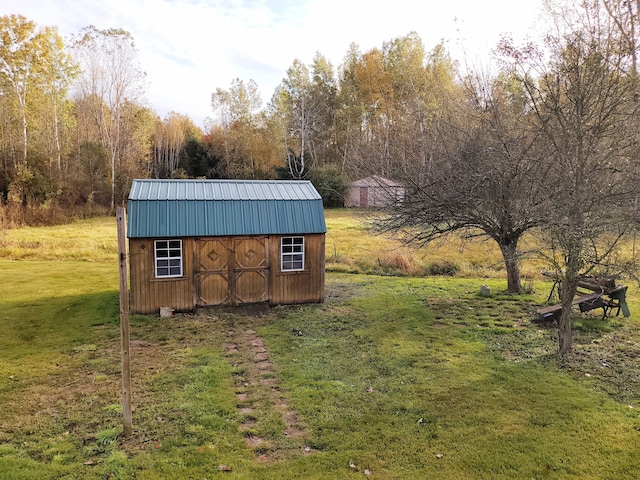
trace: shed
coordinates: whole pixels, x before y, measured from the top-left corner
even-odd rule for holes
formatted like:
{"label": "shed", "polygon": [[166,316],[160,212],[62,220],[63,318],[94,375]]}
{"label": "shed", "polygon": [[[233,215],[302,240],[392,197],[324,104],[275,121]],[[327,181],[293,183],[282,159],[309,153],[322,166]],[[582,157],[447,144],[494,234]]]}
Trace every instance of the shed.
{"label": "shed", "polygon": [[375,175],[351,182],[345,203],[345,207],[376,208],[389,206],[404,200],[405,189],[402,184],[393,180],[383,177]]}
{"label": "shed", "polygon": [[288,304],[322,302],[324,298],[325,222],[321,197],[309,181],[187,180],[134,180],[128,199],[128,229],[130,268],[130,310],[134,313],[153,313],[166,306],[182,311],[188,311],[200,306],[221,305],[237,305],[264,302],[272,304]]}

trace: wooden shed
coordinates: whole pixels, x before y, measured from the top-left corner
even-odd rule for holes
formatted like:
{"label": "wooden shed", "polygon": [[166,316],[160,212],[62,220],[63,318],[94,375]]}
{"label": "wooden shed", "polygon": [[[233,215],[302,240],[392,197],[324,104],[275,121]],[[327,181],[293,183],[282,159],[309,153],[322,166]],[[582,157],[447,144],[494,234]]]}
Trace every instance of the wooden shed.
{"label": "wooden shed", "polygon": [[179,311],[188,311],[200,306],[221,305],[237,305],[264,302],[272,304],[320,303],[324,300],[325,242],[326,227],[321,197],[309,181],[174,180],[134,180],[128,199],[128,227],[130,270],[130,309],[132,313],[157,313],[161,307],[169,307]]}
{"label": "wooden shed", "polygon": [[346,207],[374,208],[379,207],[385,207],[404,200],[405,189],[402,184],[393,180],[383,177],[376,175],[357,180],[351,183],[345,203]]}

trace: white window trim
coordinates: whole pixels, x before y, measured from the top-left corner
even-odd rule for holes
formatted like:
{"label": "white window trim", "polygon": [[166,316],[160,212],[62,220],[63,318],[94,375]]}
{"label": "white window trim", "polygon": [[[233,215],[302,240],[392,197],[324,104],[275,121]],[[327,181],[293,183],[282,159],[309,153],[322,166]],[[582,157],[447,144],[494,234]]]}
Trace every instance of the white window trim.
{"label": "white window trim", "polygon": [[[154,256],[155,278],[163,279],[168,278],[177,278],[183,276],[183,245],[182,240],[176,239],[162,239],[154,241]],[[174,260],[179,258],[179,267],[180,271],[179,274],[158,275],[158,266],[159,260]],[[174,250],[179,249],[180,253],[179,257],[176,256],[158,257],[158,242],[167,242],[167,248],[161,248],[161,250]],[[170,248],[170,242],[179,242],[179,248]],[[171,268],[171,265],[166,268]]]}
{"label": "white window trim", "polygon": [[[304,271],[305,263],[305,236],[288,236],[286,237],[281,237],[280,244],[280,267],[281,272],[287,272]],[[286,246],[300,247],[300,251],[284,252],[284,239],[302,239],[302,244],[291,244]],[[301,256],[302,263],[301,268],[284,268],[285,260],[289,262],[293,261],[293,256]]]}

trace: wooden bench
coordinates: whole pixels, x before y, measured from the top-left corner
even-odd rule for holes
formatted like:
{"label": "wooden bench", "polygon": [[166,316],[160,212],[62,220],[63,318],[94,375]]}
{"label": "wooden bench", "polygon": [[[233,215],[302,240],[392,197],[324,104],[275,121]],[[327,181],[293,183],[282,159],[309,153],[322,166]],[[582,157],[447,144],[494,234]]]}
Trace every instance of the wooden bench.
{"label": "wooden bench", "polygon": [[617,317],[621,310],[625,318],[631,315],[626,300],[626,294],[628,287],[624,285],[616,285],[615,279],[611,278],[593,277],[585,277],[578,282],[578,287],[596,292],[600,292],[603,297],[603,307],[604,313],[603,318],[608,316],[615,308]]}
{"label": "wooden bench", "polygon": [[[576,297],[572,300],[572,305],[578,305],[581,313],[599,308],[603,309],[603,319],[607,317],[612,313],[615,308],[617,317],[622,310],[624,317],[630,317],[630,312],[626,300],[626,292],[628,287],[623,285],[616,285],[614,278],[592,277],[583,277],[578,282],[578,289],[576,293]],[[562,310],[561,304],[556,304],[537,309],[538,318],[545,320],[556,320],[561,316]],[[550,302],[554,291],[559,285],[559,281],[556,280],[549,295],[548,302]]]}
{"label": "wooden bench", "polygon": [[[576,296],[572,301],[572,305],[578,305],[581,311],[584,312],[598,308],[603,308],[601,294],[595,293]],[[537,309],[538,316],[545,320],[556,320],[560,318],[562,311],[562,304],[556,304]]]}

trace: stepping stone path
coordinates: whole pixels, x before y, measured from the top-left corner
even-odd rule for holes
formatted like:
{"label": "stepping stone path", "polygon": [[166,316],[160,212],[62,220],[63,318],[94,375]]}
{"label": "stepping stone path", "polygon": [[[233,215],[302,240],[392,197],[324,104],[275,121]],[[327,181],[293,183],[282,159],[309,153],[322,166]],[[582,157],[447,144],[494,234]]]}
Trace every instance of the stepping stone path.
{"label": "stepping stone path", "polygon": [[[277,374],[269,358],[263,339],[257,336],[255,331],[243,322],[238,322],[236,318],[232,325],[227,325],[226,340],[222,345],[225,354],[237,373],[234,377],[238,411],[245,418],[238,428],[246,434],[246,445],[255,452],[258,460],[266,462],[294,454],[298,452],[306,455],[312,452],[305,442],[307,433],[304,425],[287,401],[283,394]],[[259,437],[255,433],[261,418],[271,414],[264,409],[272,409],[280,414],[284,425],[283,435],[292,440],[286,442],[286,447],[278,447],[275,443]]]}

